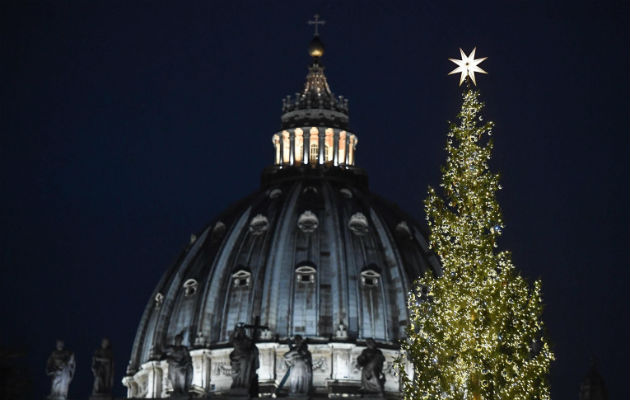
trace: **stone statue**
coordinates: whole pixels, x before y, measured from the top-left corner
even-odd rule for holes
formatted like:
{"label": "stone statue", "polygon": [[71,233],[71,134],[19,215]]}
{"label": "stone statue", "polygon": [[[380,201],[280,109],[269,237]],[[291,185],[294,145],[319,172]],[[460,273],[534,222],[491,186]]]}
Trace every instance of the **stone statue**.
{"label": "stone statue", "polygon": [[191,386],[193,374],[193,369],[192,360],[187,346],[182,345],[183,338],[182,334],[177,334],[174,339],[176,344],[167,346],[163,349],[163,354],[168,364],[168,377],[173,389],[172,395],[188,395],[188,391]]}
{"label": "stone statue", "polygon": [[94,377],[93,389],[92,394],[96,396],[100,396],[111,397],[114,377],[114,368],[113,355],[109,339],[107,338],[103,338],[100,347],[96,349],[92,358],[92,366],[91,366]]}
{"label": "stone statue", "polygon": [[52,352],[47,361],[46,370],[46,374],[50,376],[52,380],[51,385],[51,392],[47,399],[54,400],[63,400],[67,399],[68,389],[74,375],[76,366],[73,352],[64,349],[64,342],[61,340],[57,340],[56,345],[56,349]]}
{"label": "stone statue", "polygon": [[370,338],[366,342],[367,348],[363,350],[357,360],[357,364],[362,368],[361,375],[361,391],[366,394],[382,395],[385,378],[383,371],[383,366],[385,359],[381,351],[377,348],[374,340]]}
{"label": "stone statue", "polygon": [[230,360],[232,381],[231,390],[234,393],[249,394],[253,397],[258,397],[257,390],[258,378],[256,371],[259,367],[259,353],[253,339],[247,336],[244,325],[238,324],[230,337],[234,349],[229,356]]}
{"label": "stone statue", "polygon": [[295,345],[291,347],[289,351],[283,355],[286,364],[289,368],[288,374],[289,386],[289,391],[290,395],[306,395],[310,393],[312,385],[312,357],[305,340],[300,335],[296,335],[294,339]]}

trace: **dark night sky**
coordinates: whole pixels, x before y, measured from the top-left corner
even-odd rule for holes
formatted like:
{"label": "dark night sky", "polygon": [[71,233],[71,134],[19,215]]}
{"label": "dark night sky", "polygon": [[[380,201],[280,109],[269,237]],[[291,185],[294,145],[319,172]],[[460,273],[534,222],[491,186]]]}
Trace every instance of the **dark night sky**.
{"label": "dark night sky", "polygon": [[306,48],[313,32],[304,22],[318,11],[327,22],[321,33],[328,50],[323,60],[333,92],[349,97],[352,129],[359,135],[358,164],[370,173],[371,188],[423,220],[422,202],[428,184],[438,184],[447,124],[460,109],[458,78],[446,75],[454,66],[447,59],[475,46],[489,75],[478,78],[487,118],[496,121],[493,168],[501,172],[504,190],[499,195],[507,227],[500,246],[512,250],[516,266],[530,279],[542,278],[546,308],[544,316],[557,358],[552,367],[552,394],[555,399],[576,399],[579,383],[595,355],[612,399],[628,398],[629,142],[628,1],[549,1],[445,2],[432,0],[413,2],[185,2],[121,1],[73,2],[3,2],[0,6],[1,77],[0,152],[0,306],[2,321],[0,344],[23,350],[35,384],[31,397],[40,399],[49,388],[43,365],[58,336],[77,354],[78,370],[69,395],[86,399],[91,389],[90,357],[103,335],[111,337],[117,359],[116,392],[124,394],[121,380],[140,315],[154,286],[190,237],[227,206],[257,188],[261,169],[272,162],[271,135],[278,129],[282,97],[302,89],[308,61]]}

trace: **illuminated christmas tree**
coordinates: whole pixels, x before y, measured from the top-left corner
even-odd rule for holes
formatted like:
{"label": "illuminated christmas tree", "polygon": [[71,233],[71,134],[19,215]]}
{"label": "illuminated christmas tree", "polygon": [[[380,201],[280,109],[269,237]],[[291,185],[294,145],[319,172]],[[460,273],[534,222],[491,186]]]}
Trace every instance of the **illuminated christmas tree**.
{"label": "illuminated christmas tree", "polygon": [[457,123],[451,124],[448,134],[446,166],[442,168],[441,193],[430,187],[425,204],[428,223],[431,231],[431,245],[440,258],[443,268],[442,276],[427,274],[419,279],[409,297],[409,315],[408,339],[402,346],[414,371],[402,369],[405,399],[494,399],[515,400],[549,399],[548,371],[553,355],[543,334],[541,284],[538,280],[531,286],[515,271],[509,251],[497,251],[497,240],[505,228],[495,194],[500,188],[498,174],[491,172],[488,166],[492,150],[491,134],[493,122],[483,122],[478,91],[472,86],[475,82],[474,72],[486,73],[477,66],[483,59],[474,59],[474,50],[467,58],[462,51],[462,60],[452,60],[460,66],[451,73],[462,72],[460,83],[467,82]]}

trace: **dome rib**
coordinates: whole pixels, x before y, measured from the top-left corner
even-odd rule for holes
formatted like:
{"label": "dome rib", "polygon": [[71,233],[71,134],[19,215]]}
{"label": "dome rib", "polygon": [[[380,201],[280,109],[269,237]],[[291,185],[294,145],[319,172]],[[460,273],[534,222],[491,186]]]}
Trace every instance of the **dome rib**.
{"label": "dome rib", "polygon": [[221,266],[226,265],[236,241],[247,221],[250,213],[250,206],[242,212],[225,238],[221,246],[221,251],[218,253],[220,257],[215,257],[214,261],[207,277],[205,285],[207,289],[204,295],[204,304],[202,317],[200,318],[201,324],[201,330],[208,333],[210,340],[217,340],[216,328],[213,325],[213,316],[216,315],[216,306],[218,303],[220,292],[218,287],[222,280],[219,274],[222,274]]}
{"label": "dome rib", "polygon": [[282,226],[274,233],[272,244],[272,248],[277,249],[268,257],[265,279],[266,285],[268,289],[263,294],[261,318],[262,323],[269,327],[272,332],[281,336],[283,332],[286,332],[286,327],[278,326],[277,322],[284,320],[279,315],[279,298],[281,294],[279,293],[280,281],[283,274],[281,268],[286,264],[284,248],[290,244],[291,240],[289,236],[291,220],[289,216],[295,214],[294,210],[297,204],[297,198],[302,186],[298,183],[292,187],[290,193],[286,196],[287,200],[283,204],[279,218],[282,222]]}
{"label": "dome rib", "polygon": [[[400,269],[405,267],[398,250],[390,244],[395,243],[391,234],[385,227],[385,223],[372,207],[370,210],[370,216],[374,225],[380,241],[380,245],[384,252],[383,256],[384,260],[383,271],[388,273],[388,279],[390,283],[389,289],[383,292],[387,302],[395,301],[397,306],[388,309],[396,313],[385,320],[389,322],[387,331],[391,338],[401,338],[400,332],[393,332],[394,326],[398,326],[401,319],[397,311],[406,307],[405,296],[392,296],[390,292],[397,293],[408,293],[408,288],[405,284],[405,280],[400,275]],[[384,310],[387,312],[388,308]]]}
{"label": "dome rib", "polygon": [[[345,241],[334,240],[330,242],[331,248],[331,252],[335,257],[335,262],[331,259],[331,265],[334,265],[330,272],[330,280],[331,292],[339,294],[336,302],[331,298],[331,331],[341,323],[348,328],[348,319],[347,312],[348,308],[347,287],[347,283],[345,279],[347,275],[345,259],[346,255]],[[343,237],[340,231],[340,224],[335,222],[340,221],[338,210],[334,203],[339,204],[339,199],[331,184],[324,186],[324,194],[325,208],[330,214],[330,218],[326,218],[325,222],[330,232],[334,232],[332,237],[339,238]]]}

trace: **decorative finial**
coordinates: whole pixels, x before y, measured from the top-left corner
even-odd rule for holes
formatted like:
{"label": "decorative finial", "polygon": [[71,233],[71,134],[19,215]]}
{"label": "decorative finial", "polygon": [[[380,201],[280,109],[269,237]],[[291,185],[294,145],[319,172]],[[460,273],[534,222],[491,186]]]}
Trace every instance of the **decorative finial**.
{"label": "decorative finial", "polygon": [[482,62],[488,58],[486,57],[475,60],[475,56],[476,46],[471,52],[469,56],[466,56],[462,49],[460,47],[461,60],[450,58],[448,59],[459,66],[448,74],[449,75],[457,73],[461,73],[459,86],[465,81],[466,77],[470,77],[473,83],[476,85],[475,72],[486,74],[488,73],[481,68],[477,66]]}
{"label": "decorative finial", "polygon": [[324,46],[319,37],[318,25],[324,25],[325,21],[319,20],[319,14],[314,14],[314,20],[308,21],[308,25],[315,25],[315,30],[313,39],[312,39],[308,49],[309,53],[315,60],[315,63],[324,53]]}
{"label": "decorative finial", "polygon": [[309,20],[308,23],[310,25],[314,25],[315,30],[314,32],[314,36],[319,36],[318,27],[320,25],[325,25],[326,21],[320,21],[319,19],[320,15],[316,14],[314,16],[314,21]]}

